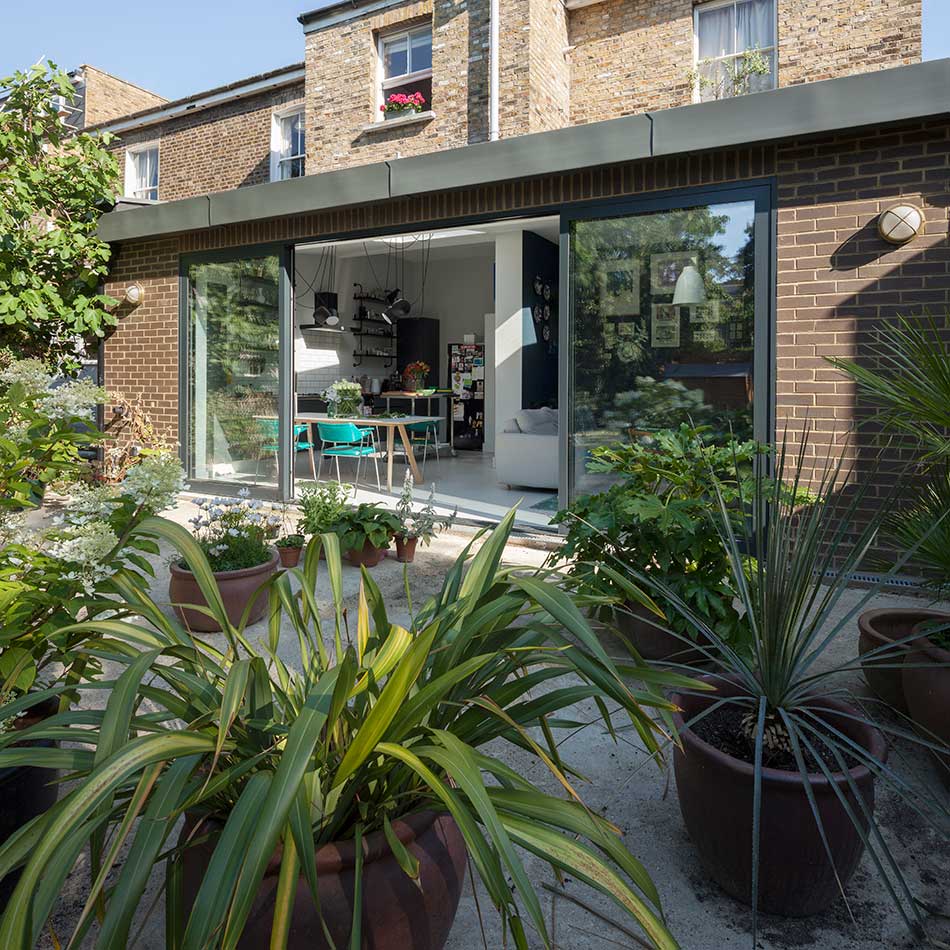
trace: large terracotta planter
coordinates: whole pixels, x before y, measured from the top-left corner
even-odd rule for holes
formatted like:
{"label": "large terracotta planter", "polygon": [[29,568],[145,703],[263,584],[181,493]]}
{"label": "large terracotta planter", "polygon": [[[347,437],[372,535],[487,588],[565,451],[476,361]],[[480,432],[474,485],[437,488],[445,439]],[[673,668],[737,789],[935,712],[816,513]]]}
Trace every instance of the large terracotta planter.
{"label": "large terracotta planter", "polygon": [[[914,650],[908,654],[902,674],[902,684],[910,716],[921,729],[921,734],[931,742],[936,736],[950,751],[950,652],[937,645],[929,638],[922,638],[914,642]],[[950,753],[939,756],[939,771],[944,784],[950,789]]]}
{"label": "large terracotta planter", "polygon": [[[376,950],[440,950],[446,942],[455,917],[465,876],[466,858],[465,842],[454,820],[449,815],[423,811],[392,823],[398,838],[420,862],[419,881],[412,880],[400,869],[381,830],[365,838],[362,884],[361,947]],[[325,845],[316,851],[318,893],[324,921],[337,948],[349,947],[353,912],[355,846],[352,840]],[[269,946],[280,865],[279,847],[267,868],[238,947],[242,950],[258,950]],[[290,950],[325,950],[329,947],[306,880],[301,876],[298,882],[288,944]],[[183,900],[185,912],[189,914],[214,849],[214,837],[185,850],[183,860]],[[206,822],[194,837],[221,826]],[[187,820],[181,841],[188,835],[196,822]]]}
{"label": "large terracotta planter", "polygon": [[349,562],[355,566],[360,566],[373,567],[379,564],[389,547],[375,547],[367,541],[362,549],[355,549],[347,551],[344,555]]}
{"label": "large terracotta planter", "polygon": [[[218,572],[214,574],[229,621],[236,626],[240,622],[248,604],[262,585],[277,570],[279,563],[277,549],[271,549],[271,559],[263,564],[241,570]],[[189,630],[197,632],[218,632],[222,628],[212,617],[183,605],[206,606],[206,602],[192,572],[173,563],[170,567],[169,597],[176,614]],[[256,622],[262,618],[267,608],[268,598],[263,595],[256,598],[248,619],[249,624]]]}
{"label": "large terracotta planter", "polygon": [[[808,777],[834,861],[834,869],[830,865],[800,773],[763,768],[759,881],[759,909],[764,912],[799,918],[821,912],[839,896],[834,870],[845,884],[856,868],[863,851],[863,842],[829,781],[820,773]],[[673,715],[683,746],[674,750],[674,769],[683,819],[706,873],[733,897],[751,904],[754,765],[734,758],[704,741],[683,724],[714,702],[715,696],[674,695],[673,700],[684,711]],[[824,697],[815,704],[826,710],[830,723],[882,760],[886,754],[884,739],[876,729],[834,712],[851,712],[850,706]],[[874,776],[865,766],[856,766],[848,773],[872,814],[874,806]],[[833,780],[856,814],[861,813],[845,773],[835,773]],[[739,689],[717,677],[702,677],[720,687],[719,694],[736,695]]]}
{"label": "large terracotta planter", "polygon": [[704,653],[663,629],[664,621],[646,608],[639,605],[629,604],[622,610],[614,611],[614,622],[617,628],[645,660],[656,662],[683,663],[697,663],[705,659]]}
{"label": "large terracotta planter", "polygon": [[[867,611],[859,616],[859,653],[864,675],[870,687],[877,697],[901,713],[906,713],[907,709],[902,682],[902,654],[895,651],[893,654],[864,660],[864,655],[871,651],[909,636],[917,625],[928,620],[950,619],[950,615],[936,611],[911,608],[886,608]],[[900,649],[906,655],[908,647],[904,646]]]}
{"label": "large terracotta planter", "polygon": [[[55,804],[58,797],[57,770],[26,766],[0,769],[0,800],[3,804],[0,810],[0,842],[6,841],[12,834],[29,821],[45,812]],[[48,700],[28,710],[27,714],[16,721],[15,729],[23,729],[36,725],[58,712],[56,700]],[[14,890],[22,872],[18,870],[9,874],[0,881],[0,912],[5,907]],[[37,739],[28,745],[45,748],[56,747],[56,741]]]}
{"label": "large terracotta planter", "polygon": [[403,538],[398,536],[395,538],[396,552],[396,557],[399,562],[404,563],[410,563],[414,561],[418,538]]}

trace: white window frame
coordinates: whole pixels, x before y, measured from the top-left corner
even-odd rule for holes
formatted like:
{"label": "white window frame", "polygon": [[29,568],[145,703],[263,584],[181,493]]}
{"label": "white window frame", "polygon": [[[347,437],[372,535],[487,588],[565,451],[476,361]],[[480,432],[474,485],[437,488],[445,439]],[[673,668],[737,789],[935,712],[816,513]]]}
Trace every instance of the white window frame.
{"label": "white window frame", "polygon": [[[134,198],[141,200],[159,200],[161,183],[161,150],[159,141],[146,142],[127,148],[125,155],[125,166],[124,193],[125,197]],[[151,150],[155,150],[158,175],[155,189],[156,195],[154,199],[144,197],[136,192],[151,189],[136,189],[136,157]]]}
{"label": "white window frame", "polygon": [[[304,165],[304,170],[306,174],[306,154],[282,156],[283,137],[282,132],[282,124],[284,120],[298,114],[305,120],[305,107],[303,103],[298,103],[276,110],[272,114],[271,142],[270,155],[270,181],[276,181],[283,180],[280,175],[282,164],[302,158]],[[306,150],[306,127],[304,127],[304,141]]]}
{"label": "white window frame", "polygon": [[[738,6],[743,0],[709,0],[711,1],[698,3],[694,6],[693,15],[693,68],[698,72],[700,62],[699,55],[699,25],[701,12],[719,8],[732,7]],[[778,0],[771,0],[772,7],[771,28],[771,45],[757,48],[760,53],[771,53],[773,66],[772,75],[772,89],[776,88],[778,84]],[[716,57],[708,57],[703,61],[718,62],[735,59],[749,50],[743,51]],[[697,77],[693,91],[693,101],[697,103],[702,102],[700,85]]]}
{"label": "white window frame", "polygon": [[[411,27],[381,32],[377,38],[377,72],[375,118],[375,122],[385,122],[385,115],[381,110],[388,90],[421,80],[432,78],[434,72],[431,67],[398,75],[387,79],[385,75],[385,44],[405,37],[407,42],[407,63],[411,66],[411,36],[427,31],[430,37],[430,51],[435,44],[431,22]],[[431,102],[428,102],[426,111],[431,110]]]}

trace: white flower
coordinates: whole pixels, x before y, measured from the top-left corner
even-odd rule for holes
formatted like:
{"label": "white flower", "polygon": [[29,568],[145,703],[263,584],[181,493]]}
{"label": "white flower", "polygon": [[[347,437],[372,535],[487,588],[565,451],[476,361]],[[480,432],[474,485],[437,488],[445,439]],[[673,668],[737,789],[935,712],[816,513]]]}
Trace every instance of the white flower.
{"label": "white flower", "polygon": [[87,379],[70,380],[50,390],[39,400],[38,409],[53,419],[65,419],[90,415],[94,408],[108,399],[107,392]]}
{"label": "white flower", "polygon": [[29,390],[33,392],[38,392],[48,389],[53,381],[54,377],[43,362],[37,359],[24,359],[12,363],[7,367],[0,369],[0,382],[8,386],[18,382],[22,384]]}
{"label": "white flower", "polygon": [[145,456],[129,470],[119,488],[121,494],[134,500],[137,505],[141,505],[151,512],[156,513],[173,506],[182,490],[184,482],[183,473],[179,459],[170,453],[161,453],[153,455]]}

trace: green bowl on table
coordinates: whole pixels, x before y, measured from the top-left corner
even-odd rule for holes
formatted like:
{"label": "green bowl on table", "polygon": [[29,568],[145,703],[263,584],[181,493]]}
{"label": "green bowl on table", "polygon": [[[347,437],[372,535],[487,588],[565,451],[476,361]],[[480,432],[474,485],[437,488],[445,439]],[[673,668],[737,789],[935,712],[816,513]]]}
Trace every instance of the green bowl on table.
{"label": "green bowl on table", "polygon": [[416,391],[416,396],[427,397],[434,395],[437,389],[433,388],[420,389]]}

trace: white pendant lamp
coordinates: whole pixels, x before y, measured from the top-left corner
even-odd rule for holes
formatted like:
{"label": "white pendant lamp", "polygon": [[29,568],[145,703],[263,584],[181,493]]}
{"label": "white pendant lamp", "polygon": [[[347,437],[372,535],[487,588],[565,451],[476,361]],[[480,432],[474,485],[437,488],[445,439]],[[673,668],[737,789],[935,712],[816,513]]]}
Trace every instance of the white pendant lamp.
{"label": "white pendant lamp", "polygon": [[691,306],[704,304],[707,300],[704,282],[695,263],[692,262],[686,265],[677,279],[672,302],[674,306]]}

